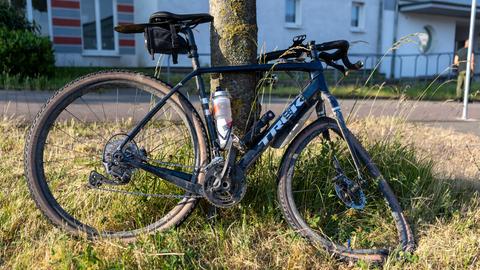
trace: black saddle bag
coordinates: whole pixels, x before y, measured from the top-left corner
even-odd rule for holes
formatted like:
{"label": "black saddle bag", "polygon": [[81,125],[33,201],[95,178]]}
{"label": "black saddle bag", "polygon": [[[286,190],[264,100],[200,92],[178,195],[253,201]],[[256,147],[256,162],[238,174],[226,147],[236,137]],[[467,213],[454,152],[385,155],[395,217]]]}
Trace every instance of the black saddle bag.
{"label": "black saddle bag", "polygon": [[176,32],[175,25],[171,24],[160,25],[150,25],[146,27],[144,33],[145,37],[145,41],[148,52],[154,57],[155,53],[166,54],[171,54],[174,65],[178,63],[178,54],[184,54],[188,53],[189,46],[186,40]]}

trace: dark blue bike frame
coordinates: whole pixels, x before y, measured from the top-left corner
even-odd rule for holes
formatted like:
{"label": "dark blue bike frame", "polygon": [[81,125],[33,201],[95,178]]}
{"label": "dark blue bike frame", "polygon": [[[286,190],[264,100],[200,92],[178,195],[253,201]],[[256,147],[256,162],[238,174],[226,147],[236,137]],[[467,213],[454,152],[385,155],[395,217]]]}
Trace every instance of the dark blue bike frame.
{"label": "dark blue bike frame", "polygon": [[[351,151],[352,148],[347,135],[348,130],[336,98],[330,94],[323,73],[323,67],[314,43],[310,44],[312,61],[308,63],[285,63],[211,67],[205,68],[199,67],[198,55],[193,34],[191,29],[184,29],[192,49],[190,53],[192,60],[193,71],[175,85],[171,91],[160,100],[128,134],[127,139],[117,148],[120,150],[141,131],[141,130],[164,105],[169,98],[180,90],[182,86],[195,77],[207,129],[211,150],[214,156],[219,156],[218,138],[214,125],[214,121],[209,109],[209,97],[206,92],[202,75],[214,73],[240,73],[274,71],[300,71],[309,73],[311,81],[274,122],[269,128],[262,139],[242,156],[235,168],[240,174],[244,174],[257,158],[276,140],[283,140],[296,122],[314,106],[320,102],[323,108],[323,98],[326,98],[329,102],[341,131]],[[127,160],[129,164],[147,171],[188,191],[197,194],[202,194],[202,186],[191,182],[193,176],[189,174],[130,160]],[[354,161],[358,166],[358,160],[352,152]]]}

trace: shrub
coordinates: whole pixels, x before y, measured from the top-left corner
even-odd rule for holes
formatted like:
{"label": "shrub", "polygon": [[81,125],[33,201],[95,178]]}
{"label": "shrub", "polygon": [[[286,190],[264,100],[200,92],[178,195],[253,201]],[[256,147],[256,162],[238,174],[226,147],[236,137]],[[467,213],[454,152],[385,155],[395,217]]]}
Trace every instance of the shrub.
{"label": "shrub", "polygon": [[29,22],[25,17],[23,12],[20,10],[18,10],[4,2],[0,1],[0,28],[4,27],[10,30],[27,30],[32,32],[36,30],[35,26]]}
{"label": "shrub", "polygon": [[51,41],[46,37],[40,37],[31,31],[27,30],[10,30],[4,27],[0,27],[0,73],[4,73],[12,75],[18,74],[22,77],[36,77],[42,75],[49,76],[53,74],[54,70],[54,56]]}

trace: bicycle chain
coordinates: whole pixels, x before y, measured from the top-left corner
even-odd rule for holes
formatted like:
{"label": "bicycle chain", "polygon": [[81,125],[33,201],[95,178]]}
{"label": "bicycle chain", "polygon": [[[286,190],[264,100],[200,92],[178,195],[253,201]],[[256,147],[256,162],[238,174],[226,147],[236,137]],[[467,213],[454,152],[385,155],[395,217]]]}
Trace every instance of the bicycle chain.
{"label": "bicycle chain", "polygon": [[[155,197],[160,198],[174,198],[178,199],[189,198],[202,198],[205,196],[199,195],[186,195],[164,194],[157,194],[138,192],[127,191],[115,189],[96,187],[91,185],[87,185],[87,188],[99,190],[107,192],[111,192],[124,194],[136,196]],[[187,168],[196,168],[193,166],[189,166],[185,165],[166,162],[164,162],[157,160],[150,159],[150,162],[151,161],[164,165],[177,166]],[[213,165],[221,161],[222,160],[218,160],[214,159],[211,163],[204,167],[203,170],[207,170]]]}
{"label": "bicycle chain", "polygon": [[87,188],[100,190],[102,191],[120,193],[129,195],[140,196],[150,197],[169,198],[175,198],[179,199],[188,198],[203,198],[203,196],[201,195],[185,195],[165,194],[157,194],[138,192],[126,191],[122,190],[106,188],[96,187],[88,185],[87,184]]}
{"label": "bicycle chain", "polygon": [[[136,196],[152,197],[163,198],[175,198],[179,199],[188,198],[203,198],[203,196],[201,195],[186,195],[164,194],[157,194],[138,192],[127,191],[115,189],[107,188],[96,187],[91,185],[87,185],[87,188],[99,190],[107,192],[111,192],[124,194]],[[164,162],[157,160],[150,159],[150,161],[152,161],[163,165],[172,166],[176,166],[186,168],[196,168],[193,166],[189,166],[185,165],[166,162]]]}

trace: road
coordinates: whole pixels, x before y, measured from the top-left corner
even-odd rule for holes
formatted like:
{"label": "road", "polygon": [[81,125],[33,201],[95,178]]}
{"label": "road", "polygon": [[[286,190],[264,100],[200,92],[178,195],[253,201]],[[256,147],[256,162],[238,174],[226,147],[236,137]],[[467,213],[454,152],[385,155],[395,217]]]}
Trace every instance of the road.
{"label": "road", "polygon": [[[480,137],[480,103],[469,103],[469,121],[460,120],[462,112],[463,104],[456,102],[408,101],[390,100],[340,100],[341,107],[346,117],[361,118],[367,117],[392,116],[399,117],[411,122],[420,122],[428,125],[452,129],[462,132],[475,134]],[[53,93],[45,91],[18,91],[0,90],[0,114],[8,117],[17,116],[23,117],[28,120],[31,120],[45,102]],[[132,115],[138,119],[148,110],[150,97],[140,97],[136,98],[137,105],[136,105],[134,114],[131,109],[133,97],[130,95],[121,95],[115,98],[111,96],[91,96],[90,99],[86,99],[87,103],[91,104],[93,111],[101,110],[113,115],[121,117]],[[270,99],[266,98],[262,106],[263,110],[271,110],[278,116],[288,104],[290,100],[275,98]],[[85,111],[85,106],[79,104],[76,109],[82,117],[90,118],[94,117],[90,109]],[[198,99],[193,98],[192,103],[199,109],[199,104]]]}

